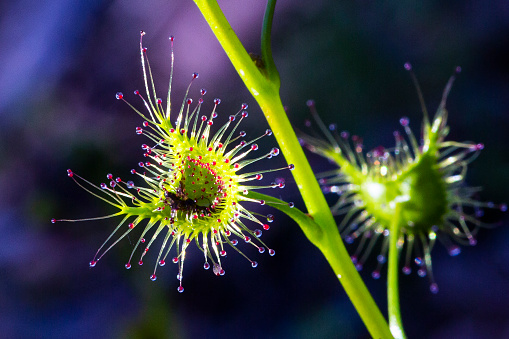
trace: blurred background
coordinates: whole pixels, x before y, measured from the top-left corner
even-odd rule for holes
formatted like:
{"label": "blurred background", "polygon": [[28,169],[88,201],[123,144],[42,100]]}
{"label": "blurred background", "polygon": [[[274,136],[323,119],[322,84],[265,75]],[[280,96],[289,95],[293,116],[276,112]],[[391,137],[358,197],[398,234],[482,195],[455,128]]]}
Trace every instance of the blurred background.
{"label": "blurred background", "polygon": [[[149,280],[157,252],[147,254],[146,265],[124,270],[135,239],[124,239],[92,269],[87,265],[118,220],[51,224],[50,218],[84,218],[110,214],[113,210],[75,185],[66,175],[67,167],[97,184],[106,180],[106,173],[128,178],[130,170],[143,158],[140,145],[147,140],[134,133],[142,120],[114,95],[123,90],[126,99],[141,110],[142,104],[131,91],[143,88],[138,46],[140,28],[147,32],[145,43],[161,98],[166,96],[169,68],[169,35],[175,35],[175,69],[172,102],[180,102],[193,72],[201,73],[189,95],[196,99],[200,88],[207,88],[205,111],[212,109],[212,98],[221,97],[218,122],[239,109],[241,103],[248,102],[250,114],[243,127],[251,138],[260,135],[268,128],[255,101],[247,91],[192,1],[50,1],[19,0],[0,3],[0,172],[0,231],[4,241],[0,249],[0,338],[222,338],[237,337],[280,338],[366,338],[370,336],[319,250],[308,242],[296,224],[268,207],[251,207],[262,214],[274,213],[276,220],[262,239],[276,250],[276,256],[260,255],[243,246],[245,252],[260,264],[255,270],[239,254],[231,253],[225,261],[226,276],[218,278],[202,268],[201,251],[189,250],[184,275],[185,293],[177,293],[176,266],[159,267],[156,283]],[[468,184],[485,188],[478,197],[484,201],[508,202],[509,172],[509,1],[373,1],[279,0],[273,30],[273,52],[282,80],[281,94],[293,125],[301,130],[309,116],[305,101],[313,97],[324,121],[363,137],[366,148],[393,145],[392,131],[399,129],[398,118],[408,116],[416,133],[422,117],[415,89],[402,64],[412,62],[430,111],[436,110],[445,83],[457,65],[463,68],[448,99],[450,140],[483,142],[486,148],[469,168]],[[432,252],[434,272],[440,291],[436,296],[429,292],[429,281],[414,274],[400,277],[403,321],[410,338],[509,338],[509,232],[507,217],[496,211],[487,211],[484,220],[499,226],[480,231],[476,247],[462,247],[461,255],[451,258],[439,243]],[[249,52],[259,53],[259,36],[265,1],[218,1]],[[361,273],[382,310],[386,310],[385,271],[378,281],[370,277],[375,265],[374,258]],[[274,193],[304,208],[288,171],[265,176],[267,184],[276,178],[286,179],[287,187]],[[257,162],[260,168],[285,166],[283,157]],[[330,163],[310,154],[315,171],[331,169]],[[273,137],[260,142],[262,152],[276,145]]]}

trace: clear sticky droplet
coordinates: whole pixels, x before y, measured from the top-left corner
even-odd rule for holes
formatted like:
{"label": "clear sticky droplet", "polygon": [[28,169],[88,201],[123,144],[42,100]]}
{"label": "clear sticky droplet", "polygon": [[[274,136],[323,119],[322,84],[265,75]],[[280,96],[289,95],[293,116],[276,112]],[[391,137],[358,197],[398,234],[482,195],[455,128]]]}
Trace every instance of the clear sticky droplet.
{"label": "clear sticky droplet", "polygon": [[439,291],[438,285],[436,283],[432,283],[430,286],[430,290],[433,294],[437,294]]}
{"label": "clear sticky droplet", "polygon": [[399,121],[402,126],[404,126],[404,127],[409,125],[409,119],[406,117],[402,117]]}
{"label": "clear sticky droplet", "polygon": [[461,253],[461,249],[460,247],[456,245],[452,245],[448,250],[449,255],[451,256],[455,256],[460,254]]}

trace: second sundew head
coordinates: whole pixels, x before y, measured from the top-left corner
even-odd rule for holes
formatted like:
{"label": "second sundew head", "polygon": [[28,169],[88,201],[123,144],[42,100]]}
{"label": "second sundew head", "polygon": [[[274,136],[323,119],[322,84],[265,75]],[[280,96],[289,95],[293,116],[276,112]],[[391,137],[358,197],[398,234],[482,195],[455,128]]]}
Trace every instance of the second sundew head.
{"label": "second sundew head", "polygon": [[[202,88],[196,104],[187,96],[191,87],[190,83],[183,102],[176,110],[171,105],[170,97],[173,72],[173,50],[168,98],[166,102],[157,97],[146,51],[140,38],[140,53],[145,84],[146,96],[142,96],[138,90],[133,93],[142,100],[145,107],[143,113],[125,100],[123,92],[116,93],[116,98],[125,102],[145,120],[136,130],[137,134],[146,136],[150,141],[142,146],[146,160],[138,163],[140,170],[131,169],[131,173],[140,176],[145,183],[139,186],[108,173],[109,184],[104,183],[97,187],[68,169],[68,175],[87,191],[119,209],[117,213],[106,217],[123,216],[122,220],[97,252],[89,266],[94,267],[105,253],[138,227],[142,228],[141,234],[125,267],[131,269],[131,260],[138,247],[145,247],[137,264],[142,265],[144,257],[160,234],[164,240],[158,251],[157,259],[151,279],[156,280],[156,266],[164,266],[171,250],[176,247],[176,255],[170,260],[178,266],[179,292],[183,292],[182,277],[187,248],[193,241],[203,253],[205,270],[211,267],[215,275],[225,275],[222,260],[227,254],[227,249],[233,249],[248,260],[253,268],[258,266],[257,262],[250,259],[236,247],[240,240],[255,247],[259,253],[275,254],[274,250],[269,248],[259,239],[263,230],[269,230],[269,225],[261,220],[258,214],[248,210],[244,203],[265,204],[265,201],[248,198],[249,191],[258,189],[284,187],[280,184],[260,185],[253,184],[263,178],[263,174],[284,169],[294,169],[293,165],[282,168],[251,172],[245,168],[255,162],[279,155],[277,147],[254,158],[251,153],[258,150],[257,140],[273,133],[268,129],[261,136],[245,141],[246,133],[238,130],[239,124],[248,117],[247,104],[242,104],[238,112],[227,117],[226,122],[218,128],[213,127],[221,100],[216,98],[211,113],[204,115],[200,114],[206,91]],[[267,223],[274,220],[273,215],[267,215]],[[199,75],[193,73],[191,84]],[[53,219],[52,222],[75,220]],[[253,231],[248,224],[258,225]],[[81,184],[82,181],[90,186],[91,190]],[[118,232],[120,236],[114,241],[113,236]],[[154,232],[148,242],[149,230]],[[94,193],[93,189],[99,189],[100,193]],[[173,36],[169,39],[173,45]]]}
{"label": "second sundew head", "polygon": [[[398,245],[401,250],[406,245],[403,272],[408,275],[412,270],[411,259],[415,262],[419,276],[429,276],[431,282],[430,290],[437,293],[438,287],[433,278],[430,252],[437,238],[445,245],[451,255],[456,255],[461,251],[456,243],[476,245],[475,235],[482,224],[477,218],[482,215],[482,207],[507,209],[506,205],[479,202],[472,197],[479,189],[467,187],[464,182],[468,165],[483,148],[482,144],[464,142],[444,141],[448,133],[446,100],[454,79],[454,75],[449,81],[444,91],[440,105],[432,122],[428,121],[428,115],[413,73],[412,78],[417,86],[424,116],[422,130],[422,141],[418,142],[411,131],[408,118],[401,118],[400,123],[405,130],[406,138],[394,131],[395,147],[388,149],[380,147],[364,154],[362,140],[356,136],[350,137],[348,132],[338,133],[334,124],[328,130],[319,118],[313,101],[308,102],[311,112],[328,140],[307,136],[302,137],[304,145],[311,151],[324,156],[339,166],[339,170],[331,171],[318,176],[325,192],[337,194],[340,198],[332,207],[333,214],[345,216],[339,225],[340,232],[348,244],[360,239],[358,247],[351,258],[360,270],[380,238],[382,238],[381,252],[377,257],[378,265],[372,273],[373,278],[379,278],[381,268],[386,260],[390,234],[390,226],[393,220],[398,220]],[[411,66],[407,63],[404,68],[411,71]]]}

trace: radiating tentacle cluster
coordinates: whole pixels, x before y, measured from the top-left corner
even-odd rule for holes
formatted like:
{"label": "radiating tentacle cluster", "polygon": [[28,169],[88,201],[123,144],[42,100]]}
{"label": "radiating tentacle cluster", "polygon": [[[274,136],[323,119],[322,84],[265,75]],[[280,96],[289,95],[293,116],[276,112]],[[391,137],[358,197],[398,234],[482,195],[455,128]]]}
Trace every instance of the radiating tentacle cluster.
{"label": "radiating tentacle cluster", "polygon": [[[346,242],[352,243],[359,238],[358,246],[352,258],[359,271],[376,245],[382,238],[381,251],[377,257],[378,265],[372,273],[373,278],[379,278],[381,269],[386,260],[390,234],[390,223],[395,218],[396,204],[401,204],[398,243],[400,251],[405,245],[403,273],[410,274],[413,252],[418,275],[429,276],[431,283],[430,288],[433,293],[439,290],[433,279],[430,253],[437,237],[447,248],[451,256],[461,253],[458,244],[476,245],[476,233],[483,224],[479,219],[483,208],[497,208],[504,211],[508,208],[505,204],[496,205],[475,200],[474,195],[481,189],[465,186],[465,178],[468,165],[485,146],[470,142],[444,141],[448,133],[446,99],[456,76],[451,77],[445,88],[441,102],[431,124],[415,76],[411,74],[418,91],[424,116],[422,130],[422,141],[418,142],[410,128],[408,118],[401,118],[400,123],[405,130],[406,138],[398,132],[394,132],[395,146],[389,149],[379,147],[364,154],[362,139],[356,136],[349,137],[349,132],[338,132],[336,125],[325,126],[318,115],[313,101],[307,102],[312,114],[326,138],[303,135],[302,142],[310,151],[322,155],[338,165],[338,169],[323,173],[318,176],[324,192],[338,195],[339,199],[331,208],[335,215],[345,215],[338,227]],[[412,66],[405,64],[405,68],[410,71]]]}
{"label": "radiating tentacle cluster", "polygon": [[[221,259],[226,256],[226,249],[232,248],[250,261],[252,267],[257,267],[257,262],[250,259],[236,247],[240,239],[257,248],[258,252],[274,255],[276,251],[268,248],[260,238],[262,230],[268,230],[270,225],[261,221],[256,213],[251,212],[242,205],[243,201],[265,205],[265,201],[252,199],[246,196],[250,190],[281,187],[285,184],[255,185],[251,183],[262,179],[264,173],[295,168],[292,164],[284,168],[247,172],[245,168],[257,161],[279,155],[279,150],[275,148],[254,159],[248,156],[259,149],[256,143],[260,138],[273,134],[269,129],[262,135],[249,141],[244,141],[245,131],[237,132],[240,123],[248,117],[247,104],[242,104],[240,110],[229,117],[226,123],[213,133],[214,119],[218,117],[217,108],[222,100],[214,98],[214,106],[210,115],[200,115],[206,89],[201,89],[197,104],[193,106],[193,100],[187,97],[191,84],[179,109],[174,124],[169,119],[174,118],[170,98],[174,56],[172,46],[170,84],[165,110],[162,99],[157,96],[147,55],[147,50],[141,42],[145,32],[141,32],[140,45],[141,60],[145,84],[146,98],[137,90],[133,93],[143,101],[146,113],[142,112],[126,101],[122,93],[117,93],[116,98],[125,102],[144,119],[142,126],[136,128],[136,133],[148,137],[150,145],[142,144],[145,161],[138,164],[141,169],[130,171],[143,179],[144,185],[139,185],[108,174],[109,184],[103,183],[97,186],[69,170],[68,174],[80,186],[95,196],[118,208],[119,212],[105,217],[124,216],[119,224],[99,249],[90,264],[92,268],[114,246],[142,224],[146,223],[125,267],[131,269],[131,260],[138,247],[144,247],[138,263],[142,266],[144,257],[160,234],[164,238],[151,279],[156,281],[156,268],[164,265],[172,248],[176,248],[176,255],[170,260],[178,265],[179,292],[183,292],[182,275],[186,253],[190,243],[195,242],[204,255],[204,269],[212,267],[214,274],[221,275],[225,273]],[[252,230],[246,225],[247,221],[258,225],[257,229]],[[145,238],[151,229],[154,233],[149,240]],[[275,218],[269,214],[266,222],[272,222]],[[193,73],[191,83],[199,74]],[[53,219],[52,221],[74,221]],[[169,38],[173,47],[173,37]],[[116,233],[121,234],[114,240]]]}

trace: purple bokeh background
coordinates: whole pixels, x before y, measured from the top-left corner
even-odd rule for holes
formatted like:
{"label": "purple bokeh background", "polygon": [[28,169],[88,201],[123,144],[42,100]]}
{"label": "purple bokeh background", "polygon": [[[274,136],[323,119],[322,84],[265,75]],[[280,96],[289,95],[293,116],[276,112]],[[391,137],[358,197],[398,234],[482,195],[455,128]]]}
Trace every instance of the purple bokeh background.
{"label": "purple bokeh background", "polygon": [[[220,96],[222,117],[237,111],[243,101],[250,105],[250,115],[243,128],[254,138],[268,127],[255,101],[251,97],[192,1],[145,2],[137,1],[52,1],[48,3],[25,0],[0,3],[0,113],[2,132],[0,136],[0,230],[5,242],[0,248],[0,338],[63,338],[162,337],[365,338],[369,335],[320,252],[307,241],[296,224],[269,208],[252,207],[263,214],[274,213],[276,220],[262,238],[276,250],[276,256],[258,255],[249,249],[245,252],[260,263],[255,270],[240,255],[230,254],[225,262],[226,276],[218,278],[203,270],[199,250],[189,252],[184,273],[185,293],[177,293],[176,266],[168,265],[159,269],[156,283],[149,280],[155,254],[147,255],[146,265],[126,271],[123,266],[133,246],[128,240],[120,243],[91,270],[87,263],[115,226],[115,220],[79,223],[49,223],[50,218],[83,218],[109,214],[112,210],[77,187],[64,172],[68,167],[95,183],[103,182],[108,172],[128,178],[130,169],[142,159],[140,145],[146,141],[133,132],[141,122],[137,115],[114,97],[121,90],[129,102],[142,108],[132,91],[143,87],[138,46],[140,28],[146,31],[145,41],[160,96],[165,97],[169,71],[169,35],[175,35],[175,71],[172,98],[179,103],[194,71],[201,73],[189,96],[197,98],[200,87],[208,88],[206,109],[212,109],[212,99]],[[484,142],[485,150],[469,168],[468,184],[483,187],[479,199],[508,202],[509,182],[509,133],[509,3],[505,1],[392,2],[278,1],[273,31],[273,52],[282,80],[281,94],[292,124],[302,130],[309,115],[304,102],[313,97],[324,120],[363,137],[367,148],[393,145],[392,135],[401,116],[409,116],[414,132],[419,128],[421,114],[414,87],[402,66],[407,60],[412,63],[431,112],[437,107],[444,85],[457,64],[464,68],[448,98],[450,140]],[[441,291],[435,296],[429,292],[427,279],[401,276],[402,319],[410,338],[509,338],[509,250],[507,216],[487,210],[485,220],[499,226],[479,233],[478,246],[462,249],[462,254],[451,259],[440,244],[433,251],[434,272]],[[265,2],[218,1],[248,50],[259,54],[259,33]],[[381,308],[386,309],[385,272],[379,281],[370,279],[374,258],[362,274]],[[290,174],[283,171],[265,179],[285,178],[286,188],[275,193],[303,208]],[[263,168],[285,166],[282,156],[255,164]],[[332,168],[325,160],[310,154],[313,167],[318,171]],[[260,144],[261,152],[275,146],[275,139],[265,138]]]}

